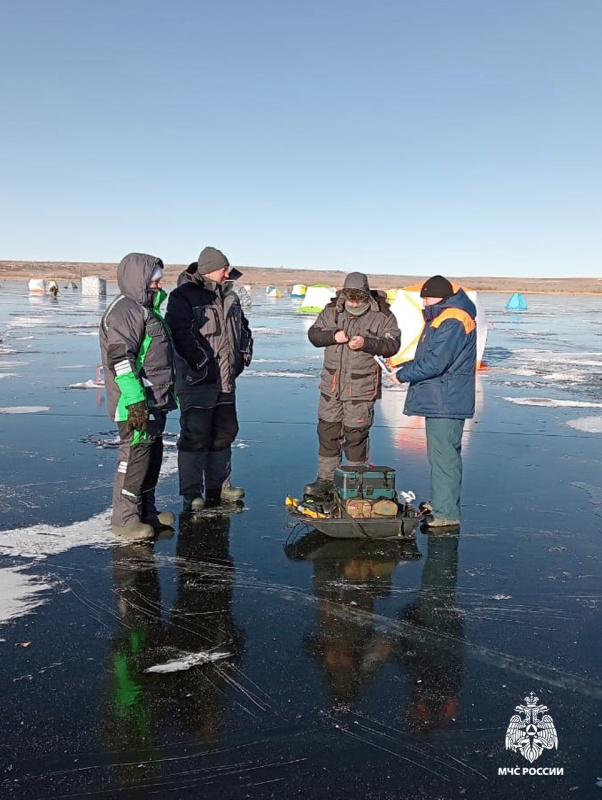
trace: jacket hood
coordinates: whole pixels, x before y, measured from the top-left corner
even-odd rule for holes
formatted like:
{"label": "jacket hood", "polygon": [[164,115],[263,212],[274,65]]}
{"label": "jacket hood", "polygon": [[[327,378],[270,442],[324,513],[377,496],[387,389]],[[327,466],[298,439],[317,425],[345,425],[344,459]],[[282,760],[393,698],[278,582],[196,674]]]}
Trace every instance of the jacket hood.
{"label": "jacket hood", "polygon": [[[378,293],[374,291],[370,291],[367,298],[368,300],[368,308],[365,310],[379,311]],[[334,305],[339,313],[345,310],[345,298],[341,289],[335,296]]]}
{"label": "jacket hood", "polygon": [[193,262],[188,269],[183,271],[177,278],[177,288],[185,284],[194,282],[194,274],[196,270],[192,270],[193,265],[196,269],[196,262]]}
{"label": "jacket hood", "polygon": [[473,320],[476,319],[476,307],[463,289],[459,289],[458,291],[442,302],[434,305],[428,306],[423,309],[423,316],[427,322],[432,320],[439,316],[445,310],[451,308],[457,308],[464,311],[470,315]]}
{"label": "jacket hood", "polygon": [[[192,283],[198,285],[207,290],[214,292],[218,291],[219,284],[207,278],[207,275],[200,274],[196,271],[190,272],[192,265],[188,269],[184,271],[178,276],[177,283],[178,288],[188,283]],[[228,282],[224,282],[222,289],[226,288]]]}
{"label": "jacket hood", "polygon": [[163,268],[163,261],[159,258],[148,254],[132,253],[123,258],[117,269],[117,280],[120,292],[130,299],[147,307],[153,307],[155,292],[148,287],[154,270],[157,266]]}

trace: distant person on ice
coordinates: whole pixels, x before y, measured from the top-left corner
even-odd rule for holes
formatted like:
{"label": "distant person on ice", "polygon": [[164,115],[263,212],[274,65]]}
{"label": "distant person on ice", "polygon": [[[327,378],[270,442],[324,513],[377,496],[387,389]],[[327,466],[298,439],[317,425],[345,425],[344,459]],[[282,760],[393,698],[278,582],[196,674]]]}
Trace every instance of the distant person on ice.
{"label": "distant person on ice", "polygon": [[384,298],[375,292],[370,292],[367,276],[357,271],[346,276],[343,288],[331,302],[326,306],[308,332],[309,339],[314,346],[324,348],[324,360],[321,378],[318,414],[318,429],[319,447],[317,480],[305,486],[305,494],[323,498],[333,491],[333,471],[341,464],[343,449],[348,466],[361,466],[367,462],[369,453],[369,432],[373,422],[375,401],[381,394],[381,370],[373,356],[391,357],[399,351],[401,335],[396,320]]}
{"label": "distant person on ice", "polygon": [[114,486],[112,524],[114,533],[132,540],[147,539],[153,536],[154,530],[171,526],[176,518],[171,511],[158,512],[155,503],[155,491],[163,456],[163,433],[168,412],[177,407],[174,392],[174,355],[170,335],[158,308],[167,296],[162,289],[163,263],[159,258],[145,254],[133,253],[126,256],[118,266],[117,277],[120,292],[102,317],[100,328],[100,343],[105,382],[108,412],[118,425],[119,437],[118,462]]}
{"label": "distant person on ice", "polygon": [[235,380],[251,362],[253,343],[251,331],[230,278],[238,278],[242,273],[231,268],[228,259],[217,248],[205,247],[199,256],[178,278],[178,286],[169,296],[166,321],[171,329],[176,352],[177,391],[180,404],[180,436],[178,442],[179,480],[184,512],[200,511],[206,506],[240,501],[244,496],[244,489],[231,485],[231,446],[239,430],[236,409]]}
{"label": "distant person on ice", "polygon": [[446,278],[436,274],[423,284],[420,294],[423,300],[425,325],[413,360],[403,365],[392,379],[396,383],[409,382],[404,411],[405,415],[425,417],[427,455],[430,466],[431,513],[423,519],[428,527],[459,526],[461,517],[460,504],[462,477],[461,443],[465,419],[474,417],[475,403],[476,336],[476,307],[461,288],[455,289]]}

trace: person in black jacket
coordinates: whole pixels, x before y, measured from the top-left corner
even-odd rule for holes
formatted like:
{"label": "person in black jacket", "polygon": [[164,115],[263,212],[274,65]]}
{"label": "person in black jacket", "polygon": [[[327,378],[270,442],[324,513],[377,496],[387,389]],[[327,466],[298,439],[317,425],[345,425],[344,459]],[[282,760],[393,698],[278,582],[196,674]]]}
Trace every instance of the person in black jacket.
{"label": "person in black jacket", "polygon": [[176,353],[176,387],[181,411],[178,447],[179,483],[185,512],[200,511],[208,504],[237,502],[244,497],[244,489],[231,485],[231,446],[238,432],[235,396],[235,380],[251,361],[253,342],[248,322],[242,311],[239,299],[228,278],[231,271],[229,261],[222,252],[212,247],[205,247],[199,257],[178,277],[178,286],[169,296],[166,321],[171,330]]}

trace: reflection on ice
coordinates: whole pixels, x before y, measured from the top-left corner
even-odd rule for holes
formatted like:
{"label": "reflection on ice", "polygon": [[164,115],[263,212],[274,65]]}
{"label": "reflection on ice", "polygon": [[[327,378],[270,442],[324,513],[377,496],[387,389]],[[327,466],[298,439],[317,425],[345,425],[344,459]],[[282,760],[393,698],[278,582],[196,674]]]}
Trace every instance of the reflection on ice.
{"label": "reflection on ice", "polygon": [[0,624],[28,613],[51,599],[50,594],[42,595],[42,593],[50,591],[53,585],[37,577],[26,573],[24,566],[19,567],[6,567],[0,568]]}

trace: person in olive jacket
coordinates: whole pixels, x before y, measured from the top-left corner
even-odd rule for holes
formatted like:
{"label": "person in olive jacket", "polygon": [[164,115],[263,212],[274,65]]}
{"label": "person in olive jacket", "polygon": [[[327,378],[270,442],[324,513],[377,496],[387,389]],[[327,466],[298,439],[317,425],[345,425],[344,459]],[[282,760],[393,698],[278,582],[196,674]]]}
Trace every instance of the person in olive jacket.
{"label": "person in olive jacket", "polygon": [[430,467],[431,513],[422,520],[429,527],[457,527],[460,523],[461,512],[460,505],[462,474],[461,444],[465,420],[473,417],[475,409],[476,335],[476,307],[461,287],[455,287],[443,276],[437,275],[430,278],[423,284],[420,294],[423,299],[425,326],[419,340],[414,358],[399,369],[393,378],[396,383],[409,382],[404,411],[405,415],[425,417],[427,455]]}
{"label": "person in olive jacket", "polygon": [[162,289],[163,261],[151,255],[132,253],[123,258],[118,267],[117,276],[120,293],[109,306],[102,318],[99,331],[108,413],[118,424],[119,442],[118,461],[113,494],[112,524],[114,533],[132,540],[152,538],[154,529],[171,526],[176,517],[169,511],[158,512],[155,503],[155,492],[163,457],[163,433],[168,412],[177,407],[174,391],[174,354],[170,335],[159,309],[167,294]]}
{"label": "person in olive jacket", "polygon": [[231,446],[238,432],[235,393],[235,380],[251,362],[253,342],[248,322],[242,311],[238,296],[233,288],[233,280],[243,274],[232,269],[226,256],[216,248],[206,246],[198,257],[178,278],[178,286],[169,296],[166,321],[171,330],[176,352],[176,383],[181,415],[178,448],[179,483],[184,512],[202,511],[206,504],[233,503],[244,498],[244,489],[231,485]]}
{"label": "person in olive jacket", "polygon": [[376,292],[371,292],[366,274],[354,272],[346,276],[342,291],[326,306],[308,332],[309,339],[314,346],[324,348],[324,359],[321,377],[317,427],[319,443],[317,480],[305,486],[305,494],[321,497],[332,493],[334,469],[341,464],[343,449],[348,466],[359,466],[367,463],[369,451],[369,432],[373,421],[375,400],[381,396],[381,370],[374,356],[391,357],[399,351],[401,335],[396,320],[384,298]]}

